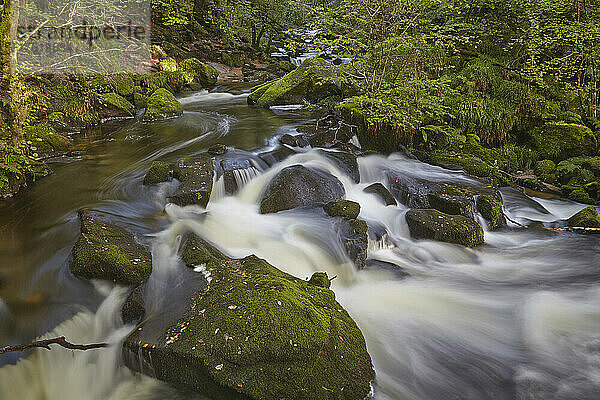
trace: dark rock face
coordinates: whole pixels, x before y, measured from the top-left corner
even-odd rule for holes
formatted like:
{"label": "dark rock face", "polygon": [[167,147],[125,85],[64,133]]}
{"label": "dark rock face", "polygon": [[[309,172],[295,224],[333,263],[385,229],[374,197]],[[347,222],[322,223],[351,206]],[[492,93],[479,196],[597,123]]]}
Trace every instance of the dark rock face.
{"label": "dark rock face", "polygon": [[373,269],[379,269],[389,271],[401,279],[405,278],[410,277],[410,274],[401,267],[393,263],[388,262],[374,259],[368,259],[366,263],[366,268]]}
{"label": "dark rock face", "polygon": [[260,212],[264,214],[287,210],[303,206],[321,204],[343,199],[345,192],[343,186],[336,177],[320,170],[304,167],[300,165],[294,165],[285,168],[280,171],[267,186],[262,196],[260,204]]}
{"label": "dark rock face", "polygon": [[144,292],[143,285],[139,285],[130,293],[122,307],[121,312],[122,319],[125,324],[128,324],[136,322],[140,320],[145,316],[144,299]]}
{"label": "dark rock face", "polygon": [[397,205],[397,201],[387,188],[381,183],[375,183],[370,185],[364,189],[364,192],[369,193],[375,194],[380,197],[387,206],[393,205],[395,206]]}
{"label": "dark rock face", "polygon": [[327,214],[333,217],[341,217],[349,219],[356,219],[360,212],[360,204],[352,201],[346,200],[342,200],[331,202],[326,204],[323,208]]}
{"label": "dark rock face", "polygon": [[463,245],[463,246],[472,247],[482,244],[484,241],[484,235],[483,230],[480,225],[471,219],[458,215],[448,215],[432,209],[413,210],[406,212],[406,219],[412,237],[418,239],[428,239]]}
{"label": "dark rock face", "polygon": [[266,169],[267,165],[262,159],[251,153],[238,150],[230,150],[227,154],[215,157],[217,170],[217,176],[223,176],[225,191],[226,195],[234,195],[240,188],[240,183],[243,184],[248,180],[259,174],[260,171]]}
{"label": "dark rock face", "polygon": [[121,284],[130,285],[142,282],[150,275],[152,268],[151,254],[142,246],[138,244],[132,234],[113,224],[101,220],[98,215],[87,210],[80,210],[79,215],[81,226],[81,233],[72,250],[72,260],[70,264],[70,269],[73,274],[81,278],[110,280]]}
{"label": "dark rock face", "polygon": [[337,399],[362,400],[368,396],[374,373],[363,336],[353,320],[336,300],[332,291],[286,274],[253,255],[239,260],[228,258],[199,238],[187,235],[180,253],[185,263],[193,267],[200,261],[210,285],[198,284],[198,290],[190,295],[189,302],[173,322],[147,317],[125,340],[123,346],[123,358],[126,365],[135,371],[150,374],[159,379],[196,390],[212,399],[265,399],[270,400],[289,399],[322,400]]}
{"label": "dark rock face", "polygon": [[284,146],[282,146],[273,150],[259,154],[259,156],[268,166],[272,166],[282,161],[286,158],[295,153],[294,151]]}
{"label": "dark rock face", "polygon": [[366,264],[368,245],[368,226],[365,221],[357,219],[343,219],[340,226],[343,246],[349,258],[358,269],[363,269]]}
{"label": "dark rock face", "polygon": [[281,144],[293,147],[305,147],[309,145],[308,141],[305,139],[303,135],[299,135],[293,136],[289,134],[285,134],[278,140]]}
{"label": "dark rock face", "polygon": [[324,156],[334,164],[339,170],[343,172],[347,175],[356,183],[360,183],[360,176],[359,169],[356,156],[348,152],[342,151],[336,151],[318,150],[318,152]]}
{"label": "dark rock face", "polygon": [[204,207],[208,204],[213,186],[214,168],[212,158],[206,154],[203,154],[198,156],[180,159],[175,164],[173,168],[173,176],[177,179],[181,181],[181,184],[174,194],[168,200],[172,203],[182,206],[196,204]]}

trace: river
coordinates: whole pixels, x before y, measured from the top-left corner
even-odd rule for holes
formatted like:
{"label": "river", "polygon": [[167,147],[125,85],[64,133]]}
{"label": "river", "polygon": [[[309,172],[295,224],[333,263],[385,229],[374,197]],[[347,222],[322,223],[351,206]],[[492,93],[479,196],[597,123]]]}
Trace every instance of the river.
{"label": "river", "polygon": [[[182,98],[185,110],[182,118],[149,124],[133,121],[103,125],[75,138],[88,149],[78,160],[57,160],[52,164],[54,174],[37,182],[14,198],[0,204],[0,328],[0,343],[26,343],[39,336],[52,337],[63,335],[75,343],[110,342],[110,348],[77,353],[59,348],[0,356],[0,399],[185,399],[203,396],[179,391],[149,377],[135,375],[120,363],[120,341],[134,328],[121,323],[119,311],[128,289],[103,282],[86,282],[73,277],[68,270],[68,255],[79,233],[76,211],[83,205],[109,214],[111,219],[136,233],[153,251],[153,269],[149,302],[160,308],[161,294],[177,285],[181,265],[176,260],[177,235],[190,228],[234,258],[255,254],[287,272],[304,279],[317,270],[335,276],[333,287],[339,301],[355,319],[365,336],[377,375],[373,397],[378,400],[510,399],[539,400],[556,399],[593,400],[600,394],[600,237],[537,229],[523,229],[513,224],[503,231],[485,231],[486,245],[471,250],[446,243],[411,240],[404,217],[406,206],[387,206],[362,190],[371,183],[385,181],[388,171],[438,181],[480,184],[472,178],[395,154],[389,156],[371,155],[359,158],[361,181],[357,185],[319,153],[306,148],[269,169],[237,177],[243,188],[234,196],[225,196],[218,181],[207,209],[166,204],[166,197],[175,187],[173,182],[145,188],[141,183],[145,172],[153,160],[171,161],[197,153],[218,142],[252,153],[272,148],[281,134],[292,133],[311,116],[300,111],[247,108],[245,94],[234,91],[217,93],[199,92]],[[348,262],[327,221],[304,209],[265,215],[258,214],[259,196],[275,172],[294,163],[324,169],[340,178],[349,199],[361,203],[361,218],[388,231],[383,239],[369,243],[369,258],[395,264],[396,268],[371,267],[359,272]],[[517,223],[551,222],[567,218],[585,206],[573,202],[529,197],[514,189],[506,188],[502,190],[506,213]],[[399,268],[411,275],[407,279]]]}

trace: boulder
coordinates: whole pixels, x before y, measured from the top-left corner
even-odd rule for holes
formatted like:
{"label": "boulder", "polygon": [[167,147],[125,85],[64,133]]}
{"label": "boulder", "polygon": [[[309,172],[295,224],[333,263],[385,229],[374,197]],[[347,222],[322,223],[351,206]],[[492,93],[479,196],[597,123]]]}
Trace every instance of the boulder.
{"label": "boulder", "polygon": [[329,97],[335,96],[342,97],[341,77],[342,75],[339,68],[332,65],[320,58],[312,58],[306,60],[296,69],[279,79],[257,87],[252,92],[248,98],[248,104],[263,107],[269,107],[275,105],[283,105],[302,104],[306,101],[316,103]]}
{"label": "boulder", "polygon": [[190,58],[181,62],[176,68],[183,73],[189,83],[195,83],[205,88],[211,87],[216,84],[219,73],[215,68],[202,62],[195,58]]}
{"label": "boulder", "polygon": [[460,215],[449,215],[433,209],[425,209],[417,210],[413,209],[406,212],[406,220],[408,224],[411,236],[416,239],[428,239],[463,245],[463,246],[472,247],[482,244],[484,241],[484,235],[483,230],[480,225],[471,219]]}
{"label": "boulder", "polygon": [[206,153],[193,157],[183,158],[177,161],[173,167],[173,177],[182,182],[173,195],[168,198],[169,202],[182,206],[194,204],[206,207],[209,201],[212,190],[214,174],[214,170],[213,159]]}
{"label": "boulder", "polygon": [[143,185],[154,185],[159,183],[168,181],[171,175],[171,166],[165,162],[159,161],[153,161],[143,180]]}
{"label": "boulder", "polygon": [[329,215],[333,217],[341,217],[349,219],[356,219],[360,212],[360,204],[352,201],[346,200],[340,200],[327,203],[323,207],[324,211]]}
{"label": "boulder", "polygon": [[571,157],[588,154],[595,154],[597,147],[597,140],[590,128],[578,124],[559,122],[549,122],[539,127],[530,132],[531,140],[532,145],[543,159],[549,159],[555,161],[559,161]]}
{"label": "boulder", "polygon": [[594,228],[600,228],[600,218],[598,214],[597,209],[593,206],[589,206],[570,217],[567,222],[569,226],[573,227]]}
{"label": "boulder", "polygon": [[177,117],[183,115],[183,108],[180,102],[174,97],[172,93],[165,89],[159,88],[153,92],[151,96],[147,98],[146,109],[142,119],[145,121],[154,121],[167,119]]}
{"label": "boulder", "polygon": [[70,265],[70,271],[76,276],[87,279],[98,279],[114,281],[120,284],[130,285],[142,282],[149,276],[152,270],[151,254],[144,247],[137,243],[134,236],[125,230],[113,224],[104,221],[95,213],[85,209],[79,211],[79,218],[81,225],[81,233],[73,248]]}
{"label": "boulder", "polygon": [[288,134],[284,134],[279,140],[279,141],[282,145],[286,145],[292,147],[305,147],[309,145],[309,143],[303,135],[295,135],[295,136]]}
{"label": "boulder", "polygon": [[148,374],[158,379],[195,390],[212,399],[255,399],[270,400],[289,399],[324,400],[335,399],[362,400],[370,394],[374,372],[363,336],[354,321],[336,300],[334,292],[326,288],[311,284],[281,271],[255,256],[230,260],[200,238],[182,244],[194,248],[181,250],[182,258],[190,267],[202,260],[199,288],[189,296],[187,305],[169,321],[159,317],[146,317],[123,342],[123,360],[130,369]]}
{"label": "boulder", "polygon": [[365,221],[357,219],[347,219],[345,218],[341,220],[340,228],[340,232],[343,246],[349,259],[353,262],[357,269],[362,269],[365,267],[366,263],[368,247],[368,237],[367,233],[369,228]]}
{"label": "boulder", "polygon": [[99,100],[100,104],[99,111],[101,118],[106,119],[133,118],[135,114],[135,107],[127,100],[118,94],[110,92],[112,93],[108,93],[99,95]]}
{"label": "boulder", "polygon": [[495,197],[485,195],[477,196],[476,205],[477,209],[481,215],[488,223],[489,229],[494,230],[506,224],[506,222],[503,211],[503,207],[502,202],[498,201]]}
{"label": "boulder", "polygon": [[394,205],[392,206],[397,206],[397,201],[387,188],[383,184],[378,182],[370,185],[365,188],[363,192],[374,194],[378,196],[387,206]]}
{"label": "boulder", "polygon": [[345,191],[343,186],[337,178],[324,171],[299,165],[294,165],[282,169],[271,181],[267,186],[261,198],[260,205],[260,212],[264,214],[287,210],[299,207],[311,205],[322,205],[329,202],[343,199],[345,195]]}
{"label": "boulder", "polygon": [[280,146],[272,150],[265,152],[259,154],[259,156],[268,166],[272,166],[282,161],[291,155],[295,154],[295,152],[287,147],[283,146]]}
{"label": "boulder", "polygon": [[251,179],[258,175],[261,170],[267,169],[267,164],[255,154],[239,150],[231,150],[226,154],[216,157],[217,162],[215,163],[218,168],[218,176],[223,176],[223,181],[226,195],[233,195],[244,185]]}
{"label": "boulder", "polygon": [[410,274],[403,268],[393,263],[385,261],[374,259],[368,259],[366,263],[366,269],[376,269],[385,270],[393,273],[396,277],[400,279],[404,279],[410,277]]}
{"label": "boulder", "polygon": [[340,171],[344,173],[348,176],[356,183],[360,183],[360,176],[357,158],[354,154],[345,151],[321,150],[317,150],[318,153],[322,155],[334,164]]}
{"label": "boulder", "polygon": [[311,277],[308,282],[310,284],[314,286],[317,286],[329,289],[331,285],[331,282],[326,272],[315,272]]}

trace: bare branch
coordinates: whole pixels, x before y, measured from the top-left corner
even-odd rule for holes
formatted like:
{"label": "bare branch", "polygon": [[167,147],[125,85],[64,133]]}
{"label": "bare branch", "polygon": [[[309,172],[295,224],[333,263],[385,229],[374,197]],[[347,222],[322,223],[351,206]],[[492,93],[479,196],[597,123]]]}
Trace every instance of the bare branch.
{"label": "bare branch", "polygon": [[78,350],[88,350],[92,349],[108,347],[107,343],[88,344],[84,345],[78,344],[74,344],[67,341],[64,336],[56,338],[35,341],[29,344],[0,347],[0,354],[11,352],[21,351],[32,348],[43,348],[51,350],[50,345],[52,344],[56,344],[63,347],[67,349]]}

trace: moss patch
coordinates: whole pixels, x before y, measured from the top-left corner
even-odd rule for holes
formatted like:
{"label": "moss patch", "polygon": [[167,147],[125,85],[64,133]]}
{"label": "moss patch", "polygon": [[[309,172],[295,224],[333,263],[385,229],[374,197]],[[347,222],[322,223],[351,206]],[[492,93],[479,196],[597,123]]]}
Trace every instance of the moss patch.
{"label": "moss patch", "polygon": [[183,113],[183,108],[180,102],[168,91],[162,88],[155,91],[147,100],[146,110],[143,117],[143,121],[153,121],[166,119],[181,116]]}
{"label": "moss patch", "polygon": [[600,216],[598,216],[598,212],[594,206],[590,206],[580,211],[568,219],[569,226],[575,227],[579,227],[600,228]]}
{"label": "moss patch", "polygon": [[159,183],[168,181],[171,169],[170,165],[164,162],[160,161],[154,161],[144,177],[143,185],[154,185]]}
{"label": "moss patch", "polygon": [[534,129],[530,134],[532,144],[543,158],[558,161],[571,157],[588,154],[594,154],[597,149],[597,141],[591,130],[587,127],[583,125],[559,122],[546,123],[544,126]]}
{"label": "moss patch", "polygon": [[343,217],[349,219],[353,219],[357,218],[360,212],[360,204],[352,201],[346,200],[340,200],[338,201],[330,202],[324,205],[323,208],[327,214],[333,217]]}
{"label": "moss patch", "polygon": [[502,207],[502,203],[493,197],[491,196],[483,195],[477,197],[476,203],[477,209],[488,223],[490,229],[494,230],[505,224],[505,221]]}

